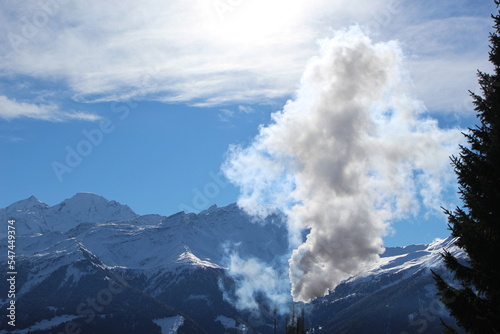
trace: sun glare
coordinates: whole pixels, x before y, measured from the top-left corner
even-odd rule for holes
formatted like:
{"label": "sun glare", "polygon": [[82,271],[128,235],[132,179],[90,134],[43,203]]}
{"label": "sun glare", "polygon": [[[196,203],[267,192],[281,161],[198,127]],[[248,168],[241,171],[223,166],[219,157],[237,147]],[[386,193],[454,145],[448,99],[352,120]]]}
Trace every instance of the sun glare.
{"label": "sun glare", "polygon": [[225,6],[217,8],[219,21],[217,25],[218,35],[229,42],[233,42],[246,44],[263,43],[269,42],[277,38],[283,38],[292,30],[294,25],[298,24],[297,17],[299,10],[299,1],[287,1],[283,0],[267,1],[260,0],[250,1],[230,1],[233,5],[226,4]]}

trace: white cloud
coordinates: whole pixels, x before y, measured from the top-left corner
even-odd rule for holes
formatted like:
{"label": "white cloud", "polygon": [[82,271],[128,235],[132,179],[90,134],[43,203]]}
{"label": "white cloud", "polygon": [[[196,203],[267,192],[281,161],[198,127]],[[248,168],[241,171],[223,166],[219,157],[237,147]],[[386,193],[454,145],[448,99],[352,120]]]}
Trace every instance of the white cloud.
{"label": "white cloud", "polygon": [[[200,0],[96,1],[74,2],[55,0],[25,3],[10,0],[1,2],[1,29],[7,32],[0,37],[0,45],[4,53],[0,60],[0,70],[13,75],[20,74],[47,80],[62,79],[78,101],[110,100],[134,96],[169,102],[185,102],[200,106],[259,102],[288,95],[294,92],[306,61],[315,53],[317,40],[331,36],[331,31],[356,22],[369,28],[377,38],[393,39],[395,32],[399,32],[404,44],[411,46],[416,36],[410,33],[415,20],[408,15],[419,16],[422,8],[410,13],[406,10],[411,3],[392,0],[380,0],[292,1],[276,0],[206,1]],[[427,86],[431,92],[437,86],[432,82],[422,82],[433,68],[426,63],[444,59],[438,50],[436,57],[417,67],[424,72],[417,75],[417,84]],[[460,68],[473,72],[478,66],[476,56],[461,61]],[[465,86],[473,86],[473,78],[466,76],[450,95]],[[455,4],[449,1],[439,7],[444,16]],[[426,93],[421,96],[432,106],[439,98]],[[484,43],[478,48],[475,38],[469,47],[485,54]],[[434,35],[440,35],[445,39],[452,31],[434,29]],[[478,31],[462,29],[464,36],[462,43]],[[216,3],[225,3],[222,17],[216,7]],[[461,72],[452,74],[454,83]],[[451,103],[446,99],[446,104],[438,108],[445,108]],[[44,10],[40,4],[50,4]],[[447,76],[448,72],[442,71],[441,76]],[[450,69],[455,64],[452,59]]]}
{"label": "white cloud", "polygon": [[95,121],[100,119],[98,115],[83,112],[63,111],[56,105],[52,104],[36,104],[10,99],[6,96],[0,95],[0,118],[9,120],[23,117],[49,121],[83,120],[86,121]]}

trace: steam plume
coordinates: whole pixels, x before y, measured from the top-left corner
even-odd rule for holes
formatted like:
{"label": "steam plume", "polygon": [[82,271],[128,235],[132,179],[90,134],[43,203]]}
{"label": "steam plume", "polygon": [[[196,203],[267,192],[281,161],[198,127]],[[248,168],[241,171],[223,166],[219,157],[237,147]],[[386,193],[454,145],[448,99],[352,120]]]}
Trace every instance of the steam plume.
{"label": "steam plume", "polygon": [[[274,209],[279,209],[287,213],[293,251],[289,260],[289,272],[294,300],[306,302],[326,294],[343,280],[359,272],[375,262],[383,251],[382,238],[387,231],[391,220],[418,213],[422,208],[439,209],[443,189],[454,181],[447,160],[461,138],[459,130],[441,130],[435,120],[422,116],[423,106],[408,96],[408,81],[401,69],[402,53],[396,42],[373,43],[358,27],[336,33],[333,38],[322,42],[319,56],[311,59],[306,68],[294,100],[288,101],[282,111],[274,113],[272,124],[261,127],[258,135],[248,147],[232,147],[223,168],[226,175],[241,191],[238,204],[250,214],[264,216]],[[299,230],[311,229],[304,243]]]}

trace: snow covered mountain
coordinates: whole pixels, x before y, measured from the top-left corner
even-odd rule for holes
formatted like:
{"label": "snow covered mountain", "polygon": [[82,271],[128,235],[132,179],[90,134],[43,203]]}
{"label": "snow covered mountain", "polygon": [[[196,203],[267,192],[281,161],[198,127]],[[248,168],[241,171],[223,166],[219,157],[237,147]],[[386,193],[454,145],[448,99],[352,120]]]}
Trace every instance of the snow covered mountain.
{"label": "snow covered mountain", "polygon": [[345,281],[326,297],[315,300],[310,307],[311,321],[314,333],[396,333],[400,334],[413,333],[442,333],[441,318],[451,325],[456,324],[436,295],[436,290],[431,273],[431,269],[439,273],[445,278],[451,280],[451,276],[443,267],[441,260],[441,254],[444,248],[459,257],[464,258],[464,253],[454,245],[452,238],[437,240],[428,245],[412,245],[404,247],[387,248],[376,267],[366,272]]}
{"label": "snow covered mountain", "polygon": [[25,235],[30,235],[52,231],[66,232],[84,222],[99,223],[122,220],[131,220],[138,216],[127,205],[122,205],[115,201],[109,201],[102,197],[91,193],[79,193],[74,196],[54,206],[50,207],[33,196],[27,199],[19,201],[5,208],[0,210],[0,217],[4,220],[8,217],[14,218],[19,217],[17,226],[18,234]]}
{"label": "snow covered mountain", "polygon": [[[0,221],[16,220],[16,249],[18,274],[16,283],[17,333],[85,332],[94,333],[272,333],[273,312],[263,299],[260,312],[239,311],[227,298],[236,290],[236,282],[228,275],[226,266],[229,252],[237,250],[241,257],[254,256],[267,263],[288,251],[288,236],[280,215],[268,217],[265,222],[254,221],[234,204],[219,208],[214,206],[197,214],[180,212],[169,217],[154,215],[138,216],[127,206],[94,194],[80,193],[54,206],[48,206],[34,197],[20,201],[0,210]],[[307,307],[307,325],[316,333],[441,333],[439,318],[450,318],[436,297],[429,268],[441,269],[440,253],[443,247],[458,253],[449,240],[441,240],[428,245],[415,245],[399,248],[388,248],[377,267],[344,282],[328,296],[318,299]],[[7,244],[6,228],[0,231],[0,261],[6,264]],[[0,334],[10,328],[3,317],[0,321]],[[7,308],[8,299],[0,299],[0,309]],[[7,291],[6,283],[2,280],[0,290]],[[285,319],[280,319],[281,328]]]}

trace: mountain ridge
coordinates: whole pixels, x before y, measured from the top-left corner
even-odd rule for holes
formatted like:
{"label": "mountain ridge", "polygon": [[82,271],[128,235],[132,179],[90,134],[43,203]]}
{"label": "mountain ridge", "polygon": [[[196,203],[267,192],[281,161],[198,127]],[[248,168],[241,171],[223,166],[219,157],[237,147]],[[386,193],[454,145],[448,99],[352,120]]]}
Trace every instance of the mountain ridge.
{"label": "mountain ridge", "polygon": [[[169,216],[135,214],[129,207],[94,194],[81,193],[51,207],[32,196],[0,210],[0,218],[15,218],[20,231],[17,237],[17,249],[19,267],[18,298],[22,313],[26,315],[19,320],[24,329],[48,333],[64,326],[65,321],[77,321],[85,331],[109,333],[105,328],[111,324],[125,333],[135,333],[133,328],[139,328],[149,333],[161,333],[158,324],[179,323],[186,318],[185,325],[178,326],[178,333],[271,333],[273,320],[272,305],[261,292],[252,296],[258,301],[259,309],[251,311],[236,307],[237,293],[242,287],[241,277],[231,275],[228,266],[230,256],[236,254],[242,259],[257,259],[263,263],[271,264],[278,257],[289,255],[288,237],[283,215],[276,214],[261,222],[247,215],[235,203],[220,208],[214,205],[198,214],[179,212]],[[387,247],[376,266],[344,281],[327,296],[317,299],[307,306],[307,318],[314,333],[385,333],[418,332],[423,329],[419,305],[440,305],[435,297],[429,269],[442,270],[440,252],[443,247],[457,254],[461,253],[453,244],[453,239],[447,238],[429,244]],[[96,296],[106,289],[106,282],[122,276],[127,277],[127,294],[113,295],[115,301],[94,311],[103,316],[88,322],[77,308],[91,296]],[[424,332],[439,333],[439,317],[450,318],[444,309],[434,307],[433,321],[427,320]],[[142,310],[136,318],[127,315],[135,309],[134,298],[142,301]],[[6,254],[6,234],[0,233],[0,253]],[[43,329],[36,323],[44,322],[56,323],[52,328]],[[67,300],[59,295],[75,296]],[[5,306],[4,298],[0,303],[0,308]],[[374,318],[376,326],[367,320]],[[386,304],[392,313],[387,315]]]}
{"label": "mountain ridge", "polygon": [[[17,234],[26,235],[53,231],[66,232],[81,223],[88,222],[104,222],[116,220],[128,220],[136,218],[139,216],[129,207],[112,200],[108,200],[101,196],[91,193],[77,193],[72,197],[64,200],[54,206],[50,206],[39,200],[34,196],[16,202],[4,208],[0,208],[0,219],[6,220],[11,219],[15,219],[22,215],[21,223],[18,226]],[[36,219],[40,217],[45,219]]]}

